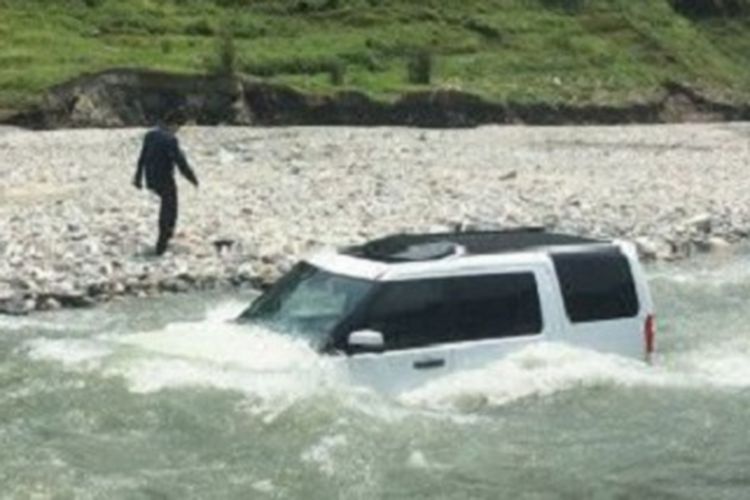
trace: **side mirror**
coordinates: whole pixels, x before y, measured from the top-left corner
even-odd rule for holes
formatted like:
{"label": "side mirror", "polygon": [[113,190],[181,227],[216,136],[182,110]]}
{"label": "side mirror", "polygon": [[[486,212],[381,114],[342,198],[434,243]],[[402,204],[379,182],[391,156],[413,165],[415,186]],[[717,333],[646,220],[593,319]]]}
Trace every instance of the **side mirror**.
{"label": "side mirror", "polygon": [[355,352],[381,352],[384,348],[384,339],[382,333],[372,330],[359,330],[351,333],[348,338],[348,346]]}

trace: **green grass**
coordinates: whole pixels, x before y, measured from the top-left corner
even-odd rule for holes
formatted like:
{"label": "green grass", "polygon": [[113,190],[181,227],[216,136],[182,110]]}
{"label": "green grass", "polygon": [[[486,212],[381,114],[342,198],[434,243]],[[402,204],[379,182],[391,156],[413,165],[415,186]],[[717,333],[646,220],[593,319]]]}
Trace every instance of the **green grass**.
{"label": "green grass", "polygon": [[219,34],[228,28],[233,34],[237,69],[305,90],[324,92],[356,89],[384,99],[425,87],[409,83],[408,66],[415,53],[426,50],[433,54],[430,88],[460,89],[500,101],[572,103],[616,103],[649,99],[661,93],[665,81],[679,81],[726,99],[746,100],[750,91],[750,16],[690,19],[675,12],[666,0],[269,0],[0,0],[0,109],[18,109],[38,100],[46,88],[82,74],[119,66],[200,73],[215,66]]}

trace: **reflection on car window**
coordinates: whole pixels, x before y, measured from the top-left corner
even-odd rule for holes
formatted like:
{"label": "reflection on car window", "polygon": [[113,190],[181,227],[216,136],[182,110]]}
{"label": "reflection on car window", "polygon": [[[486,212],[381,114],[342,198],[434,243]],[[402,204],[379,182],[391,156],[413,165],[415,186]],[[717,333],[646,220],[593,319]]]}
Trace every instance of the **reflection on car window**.
{"label": "reflection on car window", "polygon": [[318,316],[337,316],[345,313],[347,309],[347,288],[340,279],[331,276],[327,276],[317,273],[300,282],[294,294],[289,295],[288,300],[280,306],[288,317],[295,318],[302,318]]}
{"label": "reflection on car window", "polygon": [[323,348],[328,341],[333,329],[342,321],[351,314],[373,285],[368,281],[346,277],[327,272],[306,263],[300,263],[281,280],[254,302],[250,308],[241,315],[241,320],[254,321],[259,322],[275,330],[300,336],[310,340],[315,348]]}
{"label": "reflection on car window", "polygon": [[542,318],[536,280],[532,272],[522,272],[492,275],[438,278],[387,283],[378,294],[359,327],[380,331],[384,336],[387,349],[392,350],[406,349],[450,342],[468,341],[538,334],[542,331]]}
{"label": "reflection on car window", "polygon": [[552,258],[559,278],[567,314],[572,323],[591,322],[634,317],[638,314],[640,307],[634,281],[627,258],[618,249],[598,252],[553,254]]}

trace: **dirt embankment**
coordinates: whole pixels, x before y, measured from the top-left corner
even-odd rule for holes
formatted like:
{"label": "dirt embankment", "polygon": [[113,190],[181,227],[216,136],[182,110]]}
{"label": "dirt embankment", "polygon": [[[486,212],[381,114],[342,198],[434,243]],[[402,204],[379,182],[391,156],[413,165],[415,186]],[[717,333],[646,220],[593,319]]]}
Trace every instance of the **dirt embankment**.
{"label": "dirt embankment", "polygon": [[184,108],[197,125],[343,125],[368,126],[391,125],[448,128],[475,126],[485,124],[528,124],[543,125],[588,124],[667,123],[750,120],[750,106],[716,102],[685,86],[675,83],[666,84],[662,95],[652,101],[611,105],[586,105],[535,103],[503,103],[491,102],[475,95],[453,90],[424,91],[407,94],[392,102],[379,101],[357,91],[344,91],[331,95],[306,94],[288,87],[251,79],[193,75],[179,75],[150,71],[112,70],[83,77],[50,89],[41,105],[4,120],[11,124],[40,129],[91,127],[123,127],[151,125],[167,112],[177,107]]}

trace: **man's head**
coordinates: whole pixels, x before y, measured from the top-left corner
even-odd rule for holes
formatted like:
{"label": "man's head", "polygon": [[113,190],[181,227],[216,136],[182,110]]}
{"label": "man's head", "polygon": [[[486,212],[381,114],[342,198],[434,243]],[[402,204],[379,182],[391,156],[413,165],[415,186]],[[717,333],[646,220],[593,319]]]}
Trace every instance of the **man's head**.
{"label": "man's head", "polygon": [[163,120],[163,126],[169,130],[173,133],[177,133],[182,126],[186,123],[187,117],[185,112],[181,107],[176,109],[172,110],[166,114]]}

